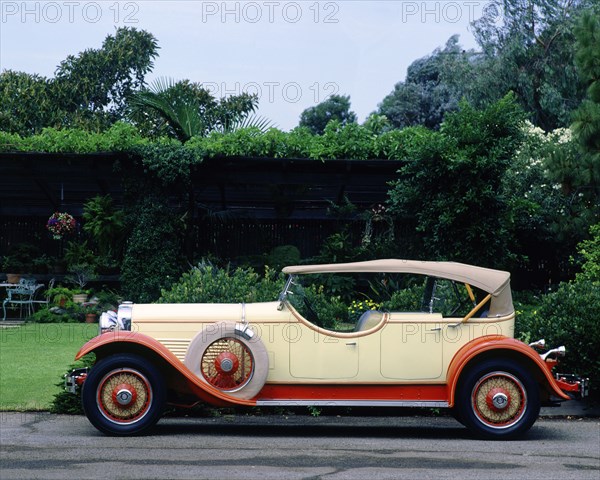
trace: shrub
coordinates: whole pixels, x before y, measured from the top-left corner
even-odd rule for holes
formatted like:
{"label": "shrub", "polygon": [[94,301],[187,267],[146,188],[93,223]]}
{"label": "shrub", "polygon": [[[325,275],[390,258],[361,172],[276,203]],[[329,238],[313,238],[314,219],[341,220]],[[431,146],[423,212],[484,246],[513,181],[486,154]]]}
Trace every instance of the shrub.
{"label": "shrub", "polygon": [[[64,379],[62,376],[56,386],[61,387],[61,391],[55,395],[50,408],[50,413],[63,414],[68,414],[75,415],[84,413],[83,410],[81,400],[81,388],[78,389],[75,395],[64,390]],[[95,356],[92,352],[91,354],[86,355],[75,364],[71,365],[65,373],[70,373],[72,369],[89,367],[93,366],[95,360]]]}
{"label": "shrub", "polygon": [[421,304],[425,288],[424,284],[419,285],[415,285],[395,291],[391,296],[391,298],[383,303],[381,307],[383,310],[390,311],[417,312],[421,310]]}
{"label": "shrub", "polygon": [[[566,355],[561,361],[559,368],[562,372],[573,373],[591,378],[591,387],[596,393],[600,392],[600,357],[597,352],[600,341],[600,290],[597,284],[587,281],[580,281],[569,283],[563,283],[556,292],[543,296],[539,308],[524,312],[517,320],[517,335],[525,340],[536,340],[540,338],[545,338],[547,345],[553,347],[564,345],[567,351]],[[530,338],[523,338],[529,333]]]}
{"label": "shrub", "polygon": [[151,302],[156,300],[160,295],[161,288],[169,287],[178,276],[181,270],[179,265],[183,257],[178,231],[176,218],[160,198],[149,196],[137,205],[130,213],[130,220],[134,225],[133,230],[129,236],[123,263],[121,276],[123,292],[126,299],[138,302]]}
{"label": "shrub", "polygon": [[188,272],[184,273],[178,281],[168,289],[163,289],[158,303],[232,303],[270,301],[276,300],[279,292],[283,289],[284,282],[283,277],[268,269],[262,278],[251,268],[220,268],[202,261],[198,266],[194,267]]}

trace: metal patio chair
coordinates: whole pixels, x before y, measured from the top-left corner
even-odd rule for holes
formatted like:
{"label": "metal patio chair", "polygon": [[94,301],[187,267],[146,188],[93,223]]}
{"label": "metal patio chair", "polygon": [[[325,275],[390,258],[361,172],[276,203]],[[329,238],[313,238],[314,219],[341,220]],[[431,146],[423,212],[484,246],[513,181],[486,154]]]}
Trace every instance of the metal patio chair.
{"label": "metal patio chair", "polygon": [[3,321],[6,320],[7,312],[6,306],[10,304],[19,306],[19,319],[23,319],[23,309],[26,309],[27,316],[31,315],[33,311],[33,305],[32,301],[35,290],[35,285],[28,285],[24,283],[20,283],[13,287],[8,287],[6,290],[7,296],[3,303]]}

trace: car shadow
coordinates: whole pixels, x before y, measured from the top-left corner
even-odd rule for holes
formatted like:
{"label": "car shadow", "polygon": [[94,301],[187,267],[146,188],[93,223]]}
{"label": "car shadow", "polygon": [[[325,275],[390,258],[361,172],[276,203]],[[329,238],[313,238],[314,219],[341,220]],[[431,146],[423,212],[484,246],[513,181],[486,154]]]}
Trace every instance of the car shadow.
{"label": "car shadow", "polygon": [[[240,419],[224,417],[220,418],[191,418],[164,418],[153,428],[150,434],[160,436],[187,435],[222,436],[234,436],[289,437],[373,438],[408,439],[458,439],[483,441],[455,420],[448,417],[437,419],[426,419],[422,423],[411,417],[407,425],[402,425],[402,417],[390,419],[389,424],[370,425],[359,417],[345,417],[342,423],[338,417],[333,424],[328,418],[318,419],[307,417],[307,424],[302,424],[302,419],[294,418],[291,424],[282,419],[275,419],[263,417],[244,417]],[[552,440],[562,438],[550,425],[536,423],[519,441],[529,441]]]}

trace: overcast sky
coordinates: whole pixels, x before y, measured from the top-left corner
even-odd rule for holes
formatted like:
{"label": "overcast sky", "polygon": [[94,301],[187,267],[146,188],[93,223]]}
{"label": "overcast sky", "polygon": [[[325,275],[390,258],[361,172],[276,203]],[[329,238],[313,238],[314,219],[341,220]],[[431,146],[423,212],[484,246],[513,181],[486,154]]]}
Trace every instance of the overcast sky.
{"label": "overcast sky", "polygon": [[488,1],[347,1],[245,1],[241,2],[156,0],[134,1],[85,1],[77,0],[29,2],[0,0],[0,68],[51,76],[60,61],[87,48],[99,48],[104,38],[119,26],[128,26],[149,31],[157,38],[160,48],[153,72],[147,79],[163,77],[201,82],[218,97],[245,91],[260,95],[259,114],[267,117],[285,131],[296,126],[301,112],[335,93],[351,96],[352,108],[362,122],[404,76],[410,63],[443,45],[452,34],[459,34],[461,43],[465,49],[476,47],[468,23],[480,17]]}

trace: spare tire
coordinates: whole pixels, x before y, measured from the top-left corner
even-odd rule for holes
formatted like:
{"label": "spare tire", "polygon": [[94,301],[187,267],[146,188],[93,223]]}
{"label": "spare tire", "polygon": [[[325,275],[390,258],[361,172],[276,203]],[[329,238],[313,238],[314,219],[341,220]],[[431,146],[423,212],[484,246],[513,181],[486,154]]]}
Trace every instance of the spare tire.
{"label": "spare tire", "polygon": [[193,338],[186,354],[184,363],[200,380],[220,390],[228,395],[242,399],[250,399],[256,396],[265,384],[268,373],[268,354],[262,341],[247,327],[240,328],[232,323],[216,323],[206,327]]}

